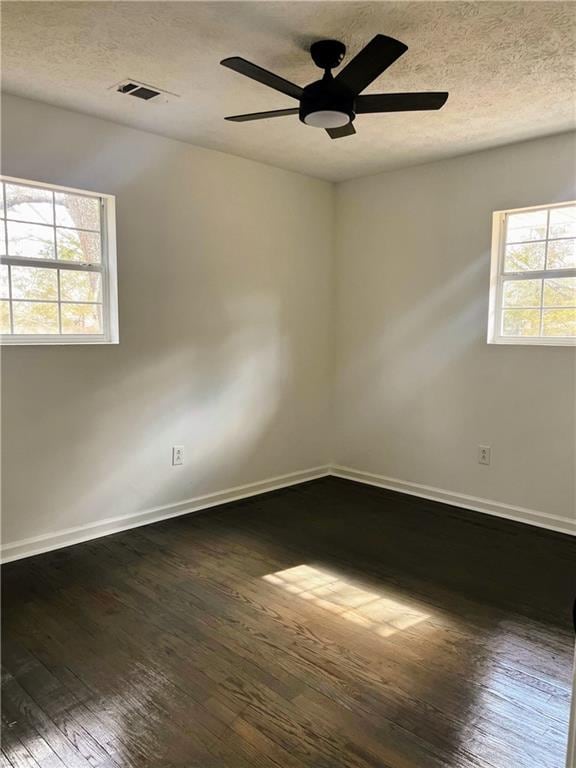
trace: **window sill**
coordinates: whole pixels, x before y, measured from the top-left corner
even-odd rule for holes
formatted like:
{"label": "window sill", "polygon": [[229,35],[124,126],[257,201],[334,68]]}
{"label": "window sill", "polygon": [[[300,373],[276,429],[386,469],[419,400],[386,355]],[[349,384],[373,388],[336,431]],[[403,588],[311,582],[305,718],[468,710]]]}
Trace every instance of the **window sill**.
{"label": "window sill", "polygon": [[495,339],[488,339],[486,344],[491,345],[522,346],[562,347],[576,347],[576,338],[565,338],[567,339],[553,338],[548,339],[542,338],[524,338],[500,337]]}
{"label": "window sill", "polygon": [[0,337],[0,347],[36,346],[40,347],[47,346],[92,345],[115,345],[119,344],[119,338],[112,339],[103,337],[92,337],[92,338],[73,336],[66,338],[59,337],[53,338],[45,336],[39,337],[23,337],[19,338],[12,338]]}

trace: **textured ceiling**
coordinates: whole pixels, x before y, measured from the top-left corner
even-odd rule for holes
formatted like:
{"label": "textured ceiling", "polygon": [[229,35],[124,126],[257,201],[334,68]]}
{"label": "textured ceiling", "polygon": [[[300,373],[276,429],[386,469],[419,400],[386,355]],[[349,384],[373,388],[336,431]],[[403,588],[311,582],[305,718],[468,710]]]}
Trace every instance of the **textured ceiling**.
{"label": "textured ceiling", "polygon": [[[340,180],[575,128],[576,12],[572,2],[269,2],[2,2],[2,87],[9,92],[117,121],[121,123],[330,180]],[[312,41],[328,37],[342,39],[353,55],[377,32],[398,38],[409,46],[409,50],[365,92],[448,90],[451,98],[440,112],[358,116],[356,136],[331,141],[323,131],[302,125],[295,116],[238,125],[223,121],[224,115],[294,106],[290,99],[218,65],[222,57],[241,55],[303,86],[320,75],[306,51]],[[181,96],[163,105],[114,94],[108,87],[130,76]]]}

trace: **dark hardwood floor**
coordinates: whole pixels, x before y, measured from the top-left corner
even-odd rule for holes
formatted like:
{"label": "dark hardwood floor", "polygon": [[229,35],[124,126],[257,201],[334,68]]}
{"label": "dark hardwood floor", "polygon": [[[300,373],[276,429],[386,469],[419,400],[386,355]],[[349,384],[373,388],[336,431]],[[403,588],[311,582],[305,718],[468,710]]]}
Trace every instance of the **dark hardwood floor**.
{"label": "dark hardwood floor", "polygon": [[573,646],[569,612],[576,589],[576,540],[564,536],[333,478],[325,479],[13,563],[3,568],[3,766],[34,768],[175,767],[198,768],[564,768]]}

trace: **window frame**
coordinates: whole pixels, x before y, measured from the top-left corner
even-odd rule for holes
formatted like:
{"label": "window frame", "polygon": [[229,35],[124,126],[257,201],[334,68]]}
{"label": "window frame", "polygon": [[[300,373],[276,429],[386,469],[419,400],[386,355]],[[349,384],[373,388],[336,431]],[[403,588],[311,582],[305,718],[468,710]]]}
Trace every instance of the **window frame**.
{"label": "window frame", "polygon": [[[115,197],[114,195],[4,175],[0,175],[0,182],[11,183],[29,187],[99,199],[100,209],[101,260],[99,265],[60,261],[56,259],[39,259],[6,255],[0,257],[0,265],[23,266],[69,270],[81,272],[97,272],[101,274],[102,286],[102,334],[0,334],[0,346],[91,345],[119,343],[118,304]],[[1,225],[6,228],[7,219],[0,219]],[[10,312],[12,299],[10,294]]]}
{"label": "window frame", "polygon": [[[550,279],[561,277],[576,277],[576,268],[548,270],[527,270],[520,272],[504,272],[507,215],[512,214],[544,210],[548,212],[553,209],[576,205],[576,201],[568,200],[562,202],[495,211],[492,217],[492,234],[488,325],[487,344],[508,345],[567,346],[576,346],[576,337],[516,336],[505,336],[501,334],[503,289],[504,282],[509,280]],[[544,242],[548,245],[548,225]],[[539,310],[542,311],[542,303]]]}

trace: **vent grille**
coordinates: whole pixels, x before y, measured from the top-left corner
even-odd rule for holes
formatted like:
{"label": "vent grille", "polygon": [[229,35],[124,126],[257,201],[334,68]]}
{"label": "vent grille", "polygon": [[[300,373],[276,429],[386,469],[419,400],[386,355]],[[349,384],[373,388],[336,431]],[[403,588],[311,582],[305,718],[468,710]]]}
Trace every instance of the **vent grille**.
{"label": "vent grille", "polygon": [[145,83],[140,82],[131,78],[125,80],[110,87],[110,91],[117,94],[130,96],[141,100],[148,101],[153,100],[164,103],[174,98],[179,98],[177,94],[168,92]]}
{"label": "vent grille", "polygon": [[141,86],[133,82],[129,82],[119,86],[117,90],[121,93],[125,94],[144,100],[149,100],[160,95],[160,91],[147,87]]}
{"label": "vent grille", "polygon": [[139,87],[134,83],[130,82],[129,82],[117,86],[116,90],[121,93],[127,93]]}

